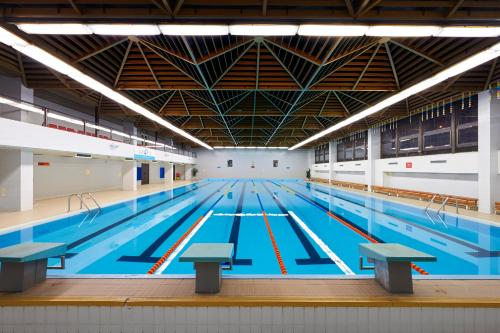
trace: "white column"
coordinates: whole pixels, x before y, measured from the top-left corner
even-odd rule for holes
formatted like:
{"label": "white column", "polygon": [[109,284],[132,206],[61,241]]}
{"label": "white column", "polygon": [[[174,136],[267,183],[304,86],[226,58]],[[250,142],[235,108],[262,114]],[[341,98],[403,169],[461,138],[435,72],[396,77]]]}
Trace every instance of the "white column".
{"label": "white column", "polygon": [[188,181],[192,180],[192,170],[194,166],[190,164],[186,164],[185,167],[185,180],[190,180]]}
{"label": "white column", "polygon": [[485,213],[493,213],[494,201],[500,201],[500,188],[499,165],[500,133],[500,100],[489,91],[484,91],[478,95],[478,157],[479,161],[478,174],[478,189],[479,211]]}
{"label": "white column", "polygon": [[332,180],[336,178],[335,176],[334,165],[337,161],[337,142],[335,141],[330,141],[329,146],[329,183],[331,183],[331,179]]}
{"label": "white column", "polygon": [[0,211],[23,211],[33,209],[33,154],[31,151],[17,150],[1,150],[0,155]]}
{"label": "white column", "polygon": [[169,185],[173,185],[173,163],[169,162],[168,162],[166,163],[165,164],[165,183]]}
{"label": "white column", "polygon": [[380,159],[381,145],[381,139],[379,130],[372,128],[373,129],[368,129],[367,133],[368,137],[367,150],[367,160],[365,174],[365,182],[368,186],[368,190],[371,191],[372,185],[376,185],[375,182],[376,175],[375,174],[375,160]]}
{"label": "white column", "polygon": [[137,189],[137,163],[134,159],[134,161],[125,161],[123,162],[122,171],[122,190],[127,191],[136,191]]}

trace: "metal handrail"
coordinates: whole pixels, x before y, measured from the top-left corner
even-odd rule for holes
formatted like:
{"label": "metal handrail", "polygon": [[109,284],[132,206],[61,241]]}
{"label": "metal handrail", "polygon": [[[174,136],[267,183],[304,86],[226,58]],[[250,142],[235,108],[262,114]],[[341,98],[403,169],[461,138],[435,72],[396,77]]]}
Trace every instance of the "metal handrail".
{"label": "metal handrail", "polygon": [[84,205],[84,207],[88,210],[86,211],[90,212],[90,209],[83,201],[81,194],[73,193],[68,196],[68,205],[67,203],[68,210],[66,211],[70,212],[71,210],[71,198],[74,196],[78,198],[80,203],[80,209],[82,209]]}
{"label": "metal handrail", "polygon": [[85,192],[87,193],[82,193],[80,194],[83,199],[84,194],[85,195],[87,195],[94,203],[97,207],[99,211],[102,211],[102,209],[100,205],[98,203],[94,197],[90,192]]}
{"label": "metal handrail", "polygon": [[434,194],[433,196],[426,207],[425,207],[424,211],[426,211],[427,212],[430,207],[432,203],[434,203],[435,198],[439,195],[438,194]]}

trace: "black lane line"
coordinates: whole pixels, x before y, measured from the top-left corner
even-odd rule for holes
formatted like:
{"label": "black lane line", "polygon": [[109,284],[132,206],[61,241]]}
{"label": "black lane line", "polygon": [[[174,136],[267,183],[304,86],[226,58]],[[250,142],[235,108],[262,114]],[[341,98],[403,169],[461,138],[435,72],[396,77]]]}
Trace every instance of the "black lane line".
{"label": "black lane line", "polygon": [[[304,249],[308,253],[309,258],[299,258],[295,259],[297,265],[306,265],[329,264],[337,264],[329,258],[321,258],[319,254],[314,247],[302,230],[297,224],[295,220],[288,214],[288,211],[267,186],[263,183],[263,187],[267,190],[283,214],[287,214],[285,216],[290,226],[294,232],[301,243]],[[275,183],[271,182],[273,184],[277,186]],[[263,210],[262,204],[260,202],[262,208]]]}
{"label": "black lane line", "polygon": [[[219,188],[210,194],[201,201],[195,206],[191,209],[185,214],[162,234],[149,246],[138,256],[123,256],[118,259],[118,261],[132,262],[155,263],[161,258],[152,256],[157,249],[195,212],[206,202],[211,198],[224,187],[228,183],[226,182]],[[237,182],[237,181],[230,186],[233,187]]]}
{"label": "black lane line", "polygon": [[136,217],[143,214],[168,202],[183,196],[189,193],[199,189],[206,186],[211,183],[207,183],[207,184],[199,186],[190,190],[158,203],[153,205],[125,218],[122,219],[116,222],[96,231],[73,242],[69,244],[67,248],[70,249],[74,248],[89,240],[94,238],[122,224],[131,220]]}
{"label": "black lane line", "polygon": [[[344,200],[370,210],[377,213],[389,216],[392,218],[396,219],[400,222],[425,231],[456,243],[469,248],[477,252],[465,252],[472,256],[481,258],[490,257],[500,257],[500,250],[492,251],[482,248],[474,244],[469,243],[463,240],[427,227],[423,226],[419,224],[396,217],[377,210],[346,199],[342,197],[333,195],[327,192],[321,191],[316,188],[312,189],[314,190],[338,199]],[[383,243],[382,240],[371,234],[357,225],[351,222],[344,217],[341,218],[359,230],[363,230],[367,234]],[[338,215],[331,211],[330,211],[330,213]],[[349,211],[344,208],[340,208],[347,211]],[[314,200],[311,197],[310,200]],[[320,204],[315,201],[315,203]]]}
{"label": "black lane line", "polygon": [[[237,256],[238,245],[239,233],[241,221],[241,216],[235,216],[233,220],[230,236],[228,242],[234,244],[234,250],[232,258],[232,265],[252,265],[252,259],[238,259]],[[246,185],[246,182],[244,182],[240,198],[239,199],[237,207],[236,214],[242,213],[242,210]]]}
{"label": "black lane line", "polygon": [[[315,201],[311,198],[295,190],[291,189],[291,190],[295,192],[295,195],[305,201],[314,206],[315,206],[326,213],[330,213],[338,217],[356,229],[368,235],[376,240],[381,243],[386,243],[382,239],[369,233],[368,231],[349,220],[342,216],[342,217],[335,213],[329,210],[329,208],[320,203]],[[274,185],[279,186],[278,184],[272,182]],[[285,185],[285,187],[289,187],[287,186]]]}

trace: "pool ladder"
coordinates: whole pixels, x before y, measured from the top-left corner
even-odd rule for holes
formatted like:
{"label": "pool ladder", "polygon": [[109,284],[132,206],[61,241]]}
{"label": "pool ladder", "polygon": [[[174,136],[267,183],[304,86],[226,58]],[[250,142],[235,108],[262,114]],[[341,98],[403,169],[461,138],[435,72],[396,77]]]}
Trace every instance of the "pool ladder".
{"label": "pool ladder", "polygon": [[[451,197],[445,197],[445,198],[435,213],[437,217],[444,227],[447,228],[447,226],[442,216],[441,215],[441,211],[444,211],[446,205],[450,198]],[[433,196],[424,210],[425,213],[429,219],[433,224],[437,224],[436,223],[433,217],[429,214],[430,210],[430,207],[438,195],[439,194],[434,194]],[[457,213],[458,211],[458,205],[457,207]]]}
{"label": "pool ladder", "polygon": [[91,223],[97,215],[102,211],[102,208],[94,197],[90,192],[83,192],[81,193],[75,193],[71,194],[68,196],[67,207],[67,211],[70,212],[71,210],[71,200],[74,196],[75,197],[79,200],[80,204],[80,211],[84,206],[87,210],[87,214],[84,218],[80,224],[81,225],[88,217],[91,213],[92,210],[89,207],[84,201],[85,197],[90,198],[94,203],[97,208],[97,213],[92,216]]}

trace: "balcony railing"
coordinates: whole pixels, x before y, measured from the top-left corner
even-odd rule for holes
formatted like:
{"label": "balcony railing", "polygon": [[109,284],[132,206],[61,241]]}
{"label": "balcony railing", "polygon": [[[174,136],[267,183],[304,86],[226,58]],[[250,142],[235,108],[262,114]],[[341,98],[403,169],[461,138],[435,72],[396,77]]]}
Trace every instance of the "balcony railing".
{"label": "balcony railing", "polygon": [[[0,96],[0,117],[2,117],[29,123],[55,129],[72,133],[76,135],[84,135],[93,137],[104,140],[110,140],[135,145],[166,152],[192,157],[196,157],[196,153],[182,148],[175,145],[171,139],[169,144],[151,138],[146,135],[141,135],[131,134],[124,131],[113,128],[110,126],[105,126],[58,111],[10,98]],[[19,116],[20,111],[26,111],[25,116]]]}

